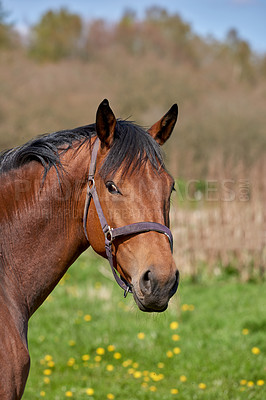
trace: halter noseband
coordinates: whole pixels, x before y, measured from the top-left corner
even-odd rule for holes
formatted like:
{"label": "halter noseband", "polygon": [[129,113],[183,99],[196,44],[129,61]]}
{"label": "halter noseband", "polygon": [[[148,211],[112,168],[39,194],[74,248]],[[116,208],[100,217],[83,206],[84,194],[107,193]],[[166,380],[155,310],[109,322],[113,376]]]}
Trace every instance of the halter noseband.
{"label": "halter noseband", "polygon": [[86,197],[83,220],[83,226],[86,237],[89,241],[88,237],[86,225],[89,207],[91,198],[93,198],[94,203],[105,238],[105,246],[106,254],[110,264],[112,272],[117,283],[124,291],[124,297],[126,297],[128,293],[132,293],[132,285],[126,281],[123,277],[119,277],[116,272],[113,264],[112,243],[116,238],[123,236],[152,231],[154,231],[165,234],[169,240],[171,251],[173,253],[173,238],[170,229],[164,225],[154,222],[139,222],[116,228],[111,228],[108,224],[102,210],[97,192],[94,178],[96,167],[97,154],[99,146],[99,139],[97,138],[93,147],[89,171]]}

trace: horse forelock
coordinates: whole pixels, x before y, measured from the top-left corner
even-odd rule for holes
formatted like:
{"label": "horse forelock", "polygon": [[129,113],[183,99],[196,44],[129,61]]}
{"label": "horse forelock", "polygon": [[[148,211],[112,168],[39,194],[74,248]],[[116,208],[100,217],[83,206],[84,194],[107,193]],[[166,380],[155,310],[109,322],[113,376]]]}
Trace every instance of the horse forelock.
{"label": "horse forelock", "polygon": [[100,173],[103,179],[114,176],[115,173],[120,167],[122,176],[137,170],[149,162],[156,171],[158,171],[162,168],[166,168],[164,166],[163,158],[160,146],[157,143],[149,134],[149,133],[140,126],[130,121],[118,120],[116,126],[113,144],[100,170]]}

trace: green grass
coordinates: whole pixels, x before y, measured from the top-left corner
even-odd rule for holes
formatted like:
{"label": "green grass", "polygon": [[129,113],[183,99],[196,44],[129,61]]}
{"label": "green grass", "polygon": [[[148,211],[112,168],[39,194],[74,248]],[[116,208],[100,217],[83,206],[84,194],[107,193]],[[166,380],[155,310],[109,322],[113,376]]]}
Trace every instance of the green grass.
{"label": "green grass", "polygon": [[[46,398],[50,400],[65,399],[67,394],[74,399],[107,399],[110,393],[117,399],[137,400],[200,399],[231,400],[246,399],[266,399],[266,385],[257,386],[257,380],[266,380],[266,326],[265,303],[266,283],[239,283],[235,278],[206,281],[194,284],[188,281],[181,281],[178,293],[171,302],[169,309],[164,313],[159,315],[141,313],[136,307],[131,296],[123,300],[123,293],[114,281],[100,272],[108,263],[90,253],[82,256],[70,269],[65,278],[44,304],[31,319],[29,329],[29,346],[31,357],[31,369],[23,400],[31,400]],[[97,348],[104,348],[104,353],[99,361],[95,361]],[[242,379],[254,382],[254,387],[239,384]],[[253,347],[260,348],[260,353],[256,355],[251,352]],[[90,397],[85,391],[91,387],[95,392]],[[178,322],[178,328],[171,329],[170,322]],[[49,363],[47,355],[51,355],[54,366],[49,367]],[[115,345],[115,351],[108,351],[108,345]],[[172,335],[179,335],[179,341],[173,341]],[[199,383],[205,383],[206,389],[199,389]],[[82,355],[90,355],[89,361],[83,360]],[[122,355],[120,359],[113,358],[116,352]],[[180,348],[180,354],[174,354],[174,348]],[[86,315],[92,316],[90,321],[83,320]],[[170,389],[178,389],[178,394],[172,394]],[[140,332],[144,333],[144,339],[137,338]],[[43,373],[46,369],[51,370],[50,376]],[[179,380],[183,374],[186,378],[185,383]],[[247,336],[242,333],[243,329],[249,329]],[[114,370],[108,371],[107,365],[112,365]]]}

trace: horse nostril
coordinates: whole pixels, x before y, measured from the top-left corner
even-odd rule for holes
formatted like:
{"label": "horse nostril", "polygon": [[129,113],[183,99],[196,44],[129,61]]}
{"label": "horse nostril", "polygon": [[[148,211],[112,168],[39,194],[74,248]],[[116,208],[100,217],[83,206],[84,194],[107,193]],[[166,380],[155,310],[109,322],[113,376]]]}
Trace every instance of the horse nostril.
{"label": "horse nostril", "polygon": [[140,289],[144,295],[150,294],[152,290],[152,286],[151,282],[152,278],[152,274],[150,270],[148,270],[141,276],[140,281]]}
{"label": "horse nostril", "polygon": [[179,271],[177,270],[175,274],[175,281],[173,285],[170,293],[170,297],[171,297],[176,293],[179,283]]}

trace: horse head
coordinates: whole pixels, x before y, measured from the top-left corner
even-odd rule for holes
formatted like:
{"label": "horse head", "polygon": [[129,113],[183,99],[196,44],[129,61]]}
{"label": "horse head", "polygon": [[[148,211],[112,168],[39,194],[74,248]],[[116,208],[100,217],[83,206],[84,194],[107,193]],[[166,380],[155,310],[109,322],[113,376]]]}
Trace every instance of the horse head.
{"label": "horse head", "polygon": [[[173,106],[167,113],[147,131],[129,121],[117,120],[106,99],[99,106],[96,116],[96,130],[98,139],[100,143],[95,164],[95,172],[93,180],[102,212],[109,226],[118,230],[117,228],[140,224],[145,222],[157,224],[169,228],[170,197],[174,187],[174,181],[164,166],[160,147],[168,140],[176,123],[178,112],[177,104]],[[166,229],[162,228],[162,232],[155,229],[134,233],[126,232],[120,237],[114,239],[112,245],[112,254],[115,268],[120,274],[122,278],[130,287],[136,302],[140,310],[161,312],[167,308],[169,300],[177,290],[179,274],[176,267],[167,235],[162,235]],[[99,213],[94,200],[88,210],[86,226],[87,236],[90,244],[97,253],[105,257],[105,242],[99,217]]]}

